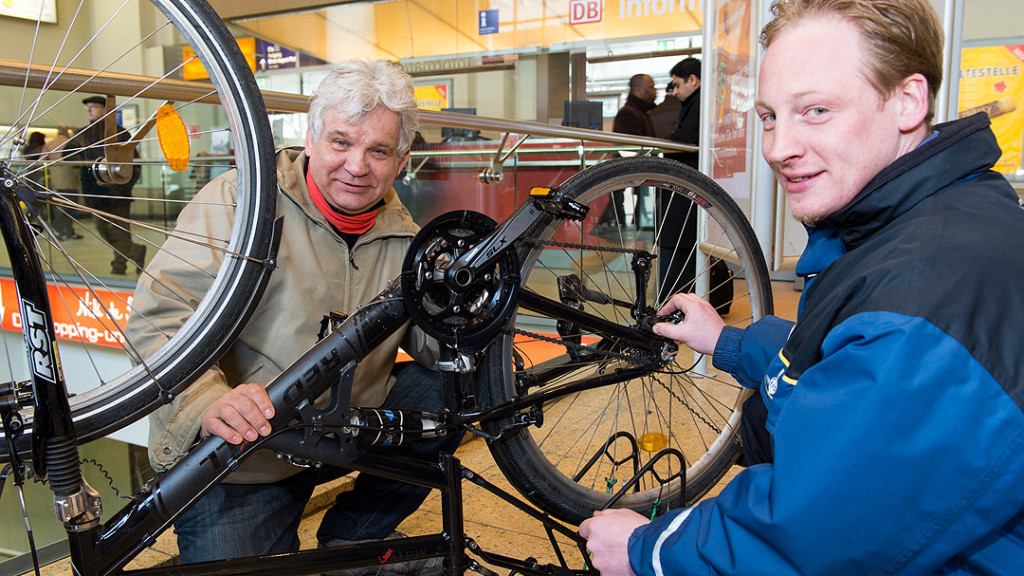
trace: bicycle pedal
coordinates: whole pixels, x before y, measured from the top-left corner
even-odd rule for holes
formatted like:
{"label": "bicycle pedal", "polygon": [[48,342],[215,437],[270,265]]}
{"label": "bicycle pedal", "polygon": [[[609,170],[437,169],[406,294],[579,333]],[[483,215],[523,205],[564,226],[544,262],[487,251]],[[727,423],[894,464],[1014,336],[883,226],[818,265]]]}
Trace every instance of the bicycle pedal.
{"label": "bicycle pedal", "polygon": [[556,188],[540,187],[533,187],[530,191],[530,196],[542,210],[559,218],[576,221],[582,221],[589,212],[590,207],[567,197]]}

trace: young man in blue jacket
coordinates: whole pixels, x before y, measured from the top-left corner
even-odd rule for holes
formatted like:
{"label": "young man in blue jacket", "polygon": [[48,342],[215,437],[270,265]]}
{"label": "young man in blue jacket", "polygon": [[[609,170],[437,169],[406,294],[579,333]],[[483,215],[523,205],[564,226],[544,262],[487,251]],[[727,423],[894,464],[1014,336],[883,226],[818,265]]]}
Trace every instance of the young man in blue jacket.
{"label": "young man in blue jacket", "polygon": [[764,127],[763,154],[786,193],[793,214],[808,227],[809,241],[796,272],[808,280],[795,325],[770,316],[743,330],[727,327],[707,304],[692,294],[677,294],[664,311],[683,310],[682,325],[657,324],[656,331],[714,356],[714,364],[760,392],[768,411],[764,428],[773,452],[772,461],[746,468],[715,497],[651,521],[625,510],[600,512],[579,528],[602,575],[781,574],[820,576],[835,574],[1019,574],[1024,564],[1024,372],[1019,351],[1019,325],[1024,319],[1024,210],[1012,187],[991,168],[1002,154],[984,114],[932,126],[934,103],[942,72],[942,28],[929,0],[793,0],[772,6],[775,17],[761,33],[765,49],[756,108]]}

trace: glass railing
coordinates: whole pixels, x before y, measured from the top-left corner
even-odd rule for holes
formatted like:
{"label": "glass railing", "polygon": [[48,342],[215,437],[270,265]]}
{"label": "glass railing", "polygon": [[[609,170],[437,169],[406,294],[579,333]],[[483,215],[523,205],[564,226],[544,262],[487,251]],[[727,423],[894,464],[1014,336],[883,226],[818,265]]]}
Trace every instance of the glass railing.
{"label": "glass railing", "polygon": [[[101,205],[105,199],[88,197],[82,194],[79,173],[87,167],[59,167],[52,165],[36,172],[38,180],[48,190],[59,191],[61,195],[82,208],[58,208],[49,203],[37,202],[30,209],[30,220],[40,232],[37,242],[44,265],[52,275],[62,278],[61,283],[75,284],[75,278],[84,275],[89,278],[100,278],[112,288],[133,288],[138,275],[133,266],[128,266],[123,274],[114,274],[110,261],[114,258],[113,250],[99,229],[99,220],[105,216],[93,216],[91,208],[104,209]],[[208,181],[233,167],[233,156],[218,157],[194,157],[187,170],[177,172],[169,168],[164,161],[140,159],[135,162],[139,167],[139,176],[131,191],[130,223],[119,223],[129,229],[136,243],[147,244],[147,263],[165,238],[164,231],[174,228],[180,211]],[[75,184],[74,189],[65,183],[59,189],[53,185],[56,177],[53,172],[59,169],[71,169],[72,177],[65,181]],[[10,275],[10,263],[7,249],[0,249],[0,275]],[[16,160],[8,163],[15,171],[25,162]]]}
{"label": "glass railing", "polygon": [[[400,198],[421,226],[442,213],[454,210],[474,210],[501,221],[523,202],[533,187],[553,187],[586,167],[623,155],[656,154],[664,150],[693,150],[669,141],[520,121],[511,121],[443,112],[421,111],[421,128],[405,169],[393,183]],[[42,202],[36,206],[41,228],[48,227],[61,242],[39,241],[45,263],[64,284],[75,284],[77,278],[98,278],[113,289],[132,290],[138,275],[136,264],[145,265],[154,256],[169,230],[174,229],[180,211],[207,182],[232,168],[234,159],[229,150],[211,154],[217,143],[195,142],[188,169],[176,172],[162,159],[154,141],[143,142],[139,177],[131,191],[130,228],[136,242],[147,246],[146,255],[137,262],[129,262],[123,271],[113,264],[116,255],[100,230],[101,218],[88,212],[95,199],[82,196],[79,175],[90,166],[64,166],[72,171],[72,184],[56,185],[58,165],[52,165],[33,173],[48,189],[60,189],[63,196],[86,209],[56,209]],[[266,98],[276,117],[290,116],[290,132],[298,125],[304,133],[306,97],[273,93]],[[183,119],[199,133],[204,133],[204,115]],[[9,260],[5,250],[0,253],[0,274],[9,273]],[[296,144],[296,140],[275,135],[279,145]],[[25,163],[15,160],[8,163],[16,169]]]}

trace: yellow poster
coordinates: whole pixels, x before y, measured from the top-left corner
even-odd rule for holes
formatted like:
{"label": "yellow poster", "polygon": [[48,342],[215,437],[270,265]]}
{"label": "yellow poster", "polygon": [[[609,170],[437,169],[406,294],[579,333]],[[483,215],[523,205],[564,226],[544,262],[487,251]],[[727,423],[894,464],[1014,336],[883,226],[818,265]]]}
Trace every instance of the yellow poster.
{"label": "yellow poster", "polygon": [[1001,173],[1016,173],[1022,166],[1022,147],[1024,143],[1024,45],[1011,45],[962,49],[959,94],[959,117],[965,117],[980,112],[986,112],[991,120],[993,131],[1004,153],[994,168]]}
{"label": "yellow poster", "polygon": [[436,84],[434,85],[427,85],[415,86],[415,95],[419,109],[434,110],[438,110],[449,107],[448,98],[448,84]]}

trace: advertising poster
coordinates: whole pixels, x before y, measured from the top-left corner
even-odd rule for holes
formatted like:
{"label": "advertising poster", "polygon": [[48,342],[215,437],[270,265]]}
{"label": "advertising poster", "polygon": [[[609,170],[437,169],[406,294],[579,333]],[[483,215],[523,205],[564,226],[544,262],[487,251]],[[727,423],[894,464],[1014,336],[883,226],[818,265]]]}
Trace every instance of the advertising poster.
{"label": "advertising poster", "polygon": [[[95,289],[62,287],[49,285],[48,290],[57,338],[95,345],[120,348],[123,341],[122,330],[129,317],[133,294]],[[18,304],[15,282],[11,279],[0,278],[0,321],[4,330],[21,331],[24,324]]]}
{"label": "advertising poster", "polygon": [[994,168],[1001,173],[1015,173],[1021,168],[1024,143],[1024,45],[1011,45],[968,48],[962,50],[958,117],[965,117],[982,111],[988,114],[992,124],[992,128],[1003,151],[1002,156]]}
{"label": "advertising poster", "polygon": [[752,8],[750,0],[717,0],[715,4],[716,22],[711,50],[710,67],[705,67],[708,75],[714,74],[713,82],[706,84],[714,89],[712,115],[712,129],[710,146],[713,153],[711,177],[718,180],[731,178],[748,170],[748,135],[750,112],[753,108],[755,89],[751,60],[751,30]]}
{"label": "advertising poster", "polygon": [[449,84],[443,83],[441,84],[419,85],[414,87],[415,95],[419,108],[429,110],[435,111],[450,107],[448,98],[449,90]]}

